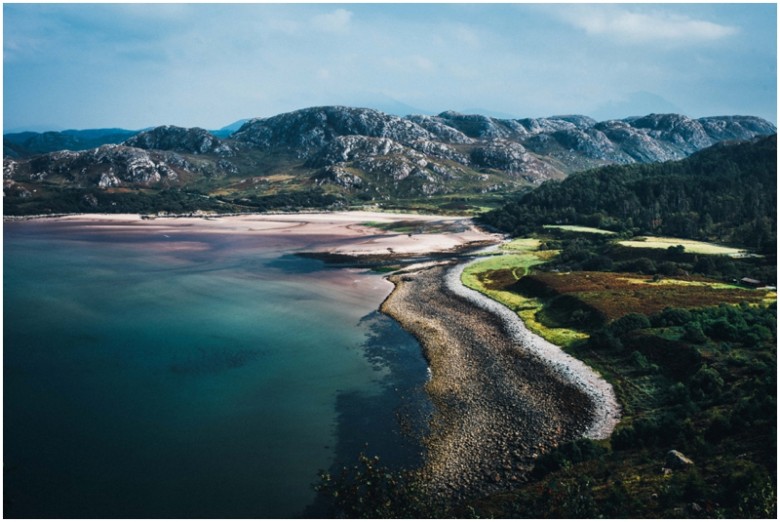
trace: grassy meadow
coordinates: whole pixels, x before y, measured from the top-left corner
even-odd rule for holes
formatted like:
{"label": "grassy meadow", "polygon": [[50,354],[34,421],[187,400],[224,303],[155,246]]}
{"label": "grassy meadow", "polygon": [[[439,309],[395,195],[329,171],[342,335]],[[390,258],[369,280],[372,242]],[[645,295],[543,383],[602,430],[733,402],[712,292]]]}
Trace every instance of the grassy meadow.
{"label": "grassy meadow", "polygon": [[737,257],[746,255],[746,250],[711,243],[691,240],[667,237],[642,236],[630,240],[618,241],[619,245],[632,248],[659,249],[666,249],[673,247],[682,246],[687,253],[710,255],[721,255]]}

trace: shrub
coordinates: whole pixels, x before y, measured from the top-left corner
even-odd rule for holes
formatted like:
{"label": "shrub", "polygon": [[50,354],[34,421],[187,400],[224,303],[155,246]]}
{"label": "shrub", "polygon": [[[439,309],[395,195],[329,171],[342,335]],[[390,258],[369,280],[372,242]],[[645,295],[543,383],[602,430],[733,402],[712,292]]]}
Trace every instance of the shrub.
{"label": "shrub", "polygon": [[320,481],[314,489],[331,500],[335,515],[340,518],[407,518],[436,517],[445,514],[445,506],[435,503],[424,492],[418,472],[405,470],[395,471],[381,465],[379,457],[369,457],[360,453],[357,464],[350,468],[346,467],[336,476],[326,472],[320,472]]}
{"label": "shrub", "polygon": [[708,340],[702,329],[700,324],[697,322],[692,322],[685,325],[684,328],[683,340],[693,343],[698,344],[704,343]]}
{"label": "shrub", "polygon": [[659,314],[653,317],[653,325],[658,327],[675,326],[682,326],[691,321],[692,320],[692,316],[691,312],[685,309],[668,307]]}
{"label": "shrub", "polygon": [[690,388],[694,398],[703,399],[714,399],[718,397],[723,389],[724,381],[716,369],[704,365],[698,370],[690,380]]}
{"label": "shrub", "polygon": [[609,330],[616,336],[621,337],[630,332],[642,329],[650,328],[651,324],[647,317],[643,314],[639,313],[630,313],[616,320],[609,326]]}

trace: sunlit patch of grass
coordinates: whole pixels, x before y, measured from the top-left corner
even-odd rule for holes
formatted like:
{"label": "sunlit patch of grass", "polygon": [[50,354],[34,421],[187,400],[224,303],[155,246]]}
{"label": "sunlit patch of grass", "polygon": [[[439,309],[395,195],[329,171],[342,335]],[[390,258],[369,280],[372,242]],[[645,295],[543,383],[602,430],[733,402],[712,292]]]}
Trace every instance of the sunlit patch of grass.
{"label": "sunlit patch of grass", "polygon": [[590,227],[571,225],[543,225],[543,228],[548,229],[555,229],[572,232],[587,233],[591,234],[610,235],[616,235],[616,232],[611,231],[607,230]]}
{"label": "sunlit patch of grass", "polygon": [[748,253],[744,250],[716,244],[691,240],[667,237],[663,237],[646,236],[636,238],[631,240],[619,241],[619,245],[632,248],[667,249],[670,247],[683,246],[686,253],[690,253],[708,255],[725,255],[735,257],[745,256]]}
{"label": "sunlit patch of grass", "polygon": [[536,315],[543,307],[542,303],[538,301],[538,308],[531,310],[523,310],[518,314],[524,322],[527,327],[534,333],[540,336],[546,340],[558,346],[565,347],[569,347],[575,342],[587,339],[589,335],[583,332],[571,329],[550,327],[543,324],[537,320]]}
{"label": "sunlit patch of grass", "polygon": [[499,247],[503,250],[509,251],[536,252],[541,244],[540,240],[533,238],[518,238],[504,244]]}
{"label": "sunlit patch of grass", "polygon": [[507,254],[494,256],[472,264],[465,269],[462,276],[462,281],[466,286],[482,293],[506,306],[518,314],[528,328],[533,332],[556,345],[566,347],[577,341],[588,338],[588,334],[565,328],[557,328],[546,326],[537,320],[537,314],[543,309],[543,303],[538,299],[524,296],[512,291],[492,288],[494,281],[490,279],[492,274],[500,274],[504,278],[508,277],[510,281],[516,281],[527,274],[531,267],[544,262],[550,257],[556,255],[557,251],[530,251],[531,241],[519,240],[516,246],[521,246],[530,249],[522,254]]}
{"label": "sunlit patch of grass", "polygon": [[646,284],[656,286],[677,286],[700,287],[705,287],[715,289],[735,289],[744,290],[743,286],[721,282],[690,279],[664,278],[658,279],[652,279],[648,277],[621,277],[620,279],[630,284]]}
{"label": "sunlit patch of grass", "polygon": [[500,270],[511,270],[517,279],[527,274],[529,269],[533,266],[544,262],[544,260],[532,254],[527,253],[525,254],[510,254],[489,256],[478,262],[470,265],[463,271],[463,282],[468,286],[473,287],[472,285],[480,284],[477,276],[482,273]]}

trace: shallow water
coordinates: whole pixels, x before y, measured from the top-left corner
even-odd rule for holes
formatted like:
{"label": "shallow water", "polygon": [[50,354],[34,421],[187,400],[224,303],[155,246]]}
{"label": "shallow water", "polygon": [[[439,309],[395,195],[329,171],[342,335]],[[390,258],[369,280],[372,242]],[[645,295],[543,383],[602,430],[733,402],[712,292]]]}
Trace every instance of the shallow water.
{"label": "shallow water", "polygon": [[182,233],[164,237],[150,233],[113,233],[53,221],[4,224],[4,475],[5,517],[182,517],[297,517],[313,502],[317,471],[349,464],[365,444],[392,466],[418,463],[421,449],[416,435],[429,408],[422,390],[427,370],[417,342],[390,319],[374,311],[391,288],[379,275],[326,268],[319,262],[290,255],[295,249],[308,248],[318,239],[280,237]]}

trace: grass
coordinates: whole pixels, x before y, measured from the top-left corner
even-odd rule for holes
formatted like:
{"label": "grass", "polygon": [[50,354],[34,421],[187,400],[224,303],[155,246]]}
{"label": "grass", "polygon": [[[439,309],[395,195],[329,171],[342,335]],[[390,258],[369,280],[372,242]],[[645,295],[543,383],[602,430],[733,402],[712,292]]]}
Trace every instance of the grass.
{"label": "grass", "polygon": [[566,328],[554,328],[543,324],[537,320],[537,314],[542,311],[544,304],[541,300],[521,295],[505,288],[528,274],[532,267],[544,262],[552,256],[556,255],[557,251],[538,251],[539,240],[531,239],[518,239],[504,245],[505,250],[514,253],[492,256],[468,266],[463,272],[462,281],[466,286],[482,293],[514,310],[532,332],[559,346],[571,346],[574,342],[588,338],[587,334]]}
{"label": "grass", "polygon": [[[580,302],[587,309],[596,310],[608,323],[634,311],[648,315],[659,312],[668,307],[697,308],[723,303],[736,304],[743,302],[754,304],[765,304],[776,300],[776,293],[749,289],[701,278],[664,278],[654,282],[651,276],[605,272],[575,272],[566,274],[554,273],[537,273],[530,276],[530,280],[550,290],[553,295],[568,295]],[[463,271],[462,280],[465,285],[494,299],[516,312],[532,332],[559,346],[570,347],[577,341],[588,338],[588,334],[566,326],[574,326],[553,319],[555,314],[568,313],[548,305],[549,299],[523,295],[514,285],[522,278],[529,275],[533,267],[543,263],[557,255],[558,251],[538,251],[542,241],[534,238],[518,238],[502,245],[499,251],[468,267]],[[684,246],[700,242],[684,241]]]}
{"label": "grass", "polygon": [[590,227],[571,225],[543,225],[543,228],[548,229],[554,229],[572,232],[605,235],[616,235],[616,232],[611,231],[607,230]]}
{"label": "grass", "polygon": [[540,240],[533,238],[518,238],[501,245],[501,249],[508,251],[531,252],[537,251],[541,244]]}
{"label": "grass", "polygon": [[734,257],[740,257],[746,255],[746,250],[710,243],[676,238],[647,236],[637,238],[630,240],[620,241],[616,244],[626,247],[634,248],[665,249],[676,246],[683,246],[686,253],[690,253],[708,255],[724,255]]}

